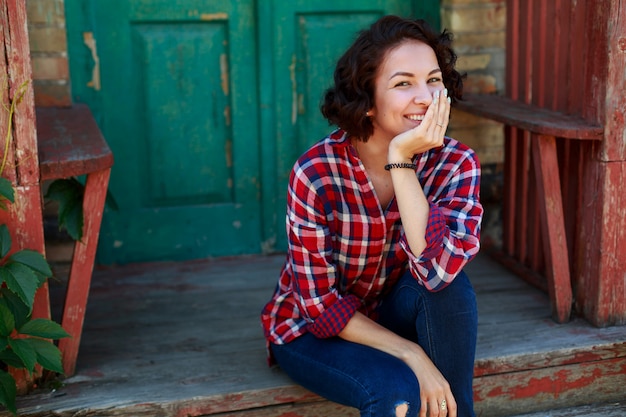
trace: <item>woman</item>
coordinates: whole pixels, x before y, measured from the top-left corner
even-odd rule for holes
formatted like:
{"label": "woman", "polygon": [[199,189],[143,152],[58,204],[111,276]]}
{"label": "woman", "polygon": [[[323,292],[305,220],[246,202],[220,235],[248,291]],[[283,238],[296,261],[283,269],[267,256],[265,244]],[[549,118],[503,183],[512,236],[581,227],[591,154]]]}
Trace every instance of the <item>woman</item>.
{"label": "woman", "polygon": [[339,60],[334,75],[334,86],[326,92],[321,113],[340,128],[312,147],[298,159],[290,175],[287,214],[288,254],[274,294],[263,310],[262,321],[270,355],[294,381],[332,401],[358,408],[362,417],[413,416],[473,416],[472,382],[477,320],[475,293],[462,269],[478,251],[482,207],[479,202],[480,166],[472,149],[444,135],[449,121],[450,103],[462,95],[462,77],[454,68],[456,57],[450,46],[451,34],[434,32],[426,23],[386,15],[362,33]]}

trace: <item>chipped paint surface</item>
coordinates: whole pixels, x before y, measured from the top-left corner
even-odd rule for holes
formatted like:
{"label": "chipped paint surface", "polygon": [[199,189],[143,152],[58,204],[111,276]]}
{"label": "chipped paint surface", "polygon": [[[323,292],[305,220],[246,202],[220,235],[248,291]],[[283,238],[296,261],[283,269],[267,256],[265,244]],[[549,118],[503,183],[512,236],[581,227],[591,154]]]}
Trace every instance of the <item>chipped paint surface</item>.
{"label": "chipped paint surface", "polygon": [[93,35],[93,32],[83,32],[83,41],[86,46],[90,50],[94,65],[92,69],[92,79],[86,85],[90,87],[99,92],[101,88],[100,69],[100,63],[96,45],[96,40]]}
{"label": "chipped paint surface", "polygon": [[216,13],[204,13],[200,14],[200,19],[204,21],[206,21],[227,20],[229,16],[228,15],[227,13],[220,12]]}
{"label": "chipped paint surface", "polygon": [[229,96],[229,75],[228,56],[225,54],[220,54],[220,64],[221,86],[222,90],[225,96]]}
{"label": "chipped paint surface", "polygon": [[291,120],[292,125],[295,125],[297,121],[298,105],[297,81],[296,78],[296,67],[297,59],[294,53],[292,57],[291,65],[290,63],[289,68],[292,92],[291,90],[292,101]]}

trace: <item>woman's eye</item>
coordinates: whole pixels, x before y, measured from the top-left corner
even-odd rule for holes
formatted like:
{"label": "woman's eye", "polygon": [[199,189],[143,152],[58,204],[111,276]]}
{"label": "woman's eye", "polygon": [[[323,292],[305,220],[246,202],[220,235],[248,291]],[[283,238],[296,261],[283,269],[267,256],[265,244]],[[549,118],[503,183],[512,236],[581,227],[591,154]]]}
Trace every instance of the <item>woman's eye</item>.
{"label": "woman's eye", "polygon": [[407,81],[402,81],[398,82],[395,86],[396,87],[401,87],[410,85],[411,84]]}
{"label": "woman's eye", "polygon": [[442,79],[438,77],[433,77],[428,80],[428,83],[435,83],[442,82]]}

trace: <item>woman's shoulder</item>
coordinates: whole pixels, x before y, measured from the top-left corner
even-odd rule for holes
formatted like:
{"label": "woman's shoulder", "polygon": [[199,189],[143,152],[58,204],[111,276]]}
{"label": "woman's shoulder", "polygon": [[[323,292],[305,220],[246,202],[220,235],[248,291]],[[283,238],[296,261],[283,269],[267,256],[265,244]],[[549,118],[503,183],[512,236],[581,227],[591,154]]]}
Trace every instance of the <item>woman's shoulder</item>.
{"label": "woman's shoulder", "polygon": [[315,168],[323,171],[332,165],[340,164],[345,158],[346,153],[345,149],[350,143],[344,131],[338,129],[309,147],[297,160],[294,169]]}

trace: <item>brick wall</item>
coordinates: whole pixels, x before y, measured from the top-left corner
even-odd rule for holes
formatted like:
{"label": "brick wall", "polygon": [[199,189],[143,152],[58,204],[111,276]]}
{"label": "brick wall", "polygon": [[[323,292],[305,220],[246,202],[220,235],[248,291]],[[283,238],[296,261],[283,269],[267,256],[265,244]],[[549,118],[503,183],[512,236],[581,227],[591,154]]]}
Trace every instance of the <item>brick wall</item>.
{"label": "brick wall", "polygon": [[[458,56],[457,69],[468,74],[464,83],[466,93],[504,93],[505,72],[506,0],[441,0],[441,18],[442,28],[447,28],[455,35],[454,47]],[[503,145],[504,140],[503,129],[501,124],[465,113],[458,110],[453,110],[448,134],[473,148],[477,153],[482,166],[481,199],[485,208],[482,237],[483,246],[499,246],[501,238],[501,218]]]}
{"label": "brick wall", "polygon": [[31,57],[33,73],[33,81],[36,106],[65,106],[70,105],[71,99],[64,9],[64,0],[26,0]]}

